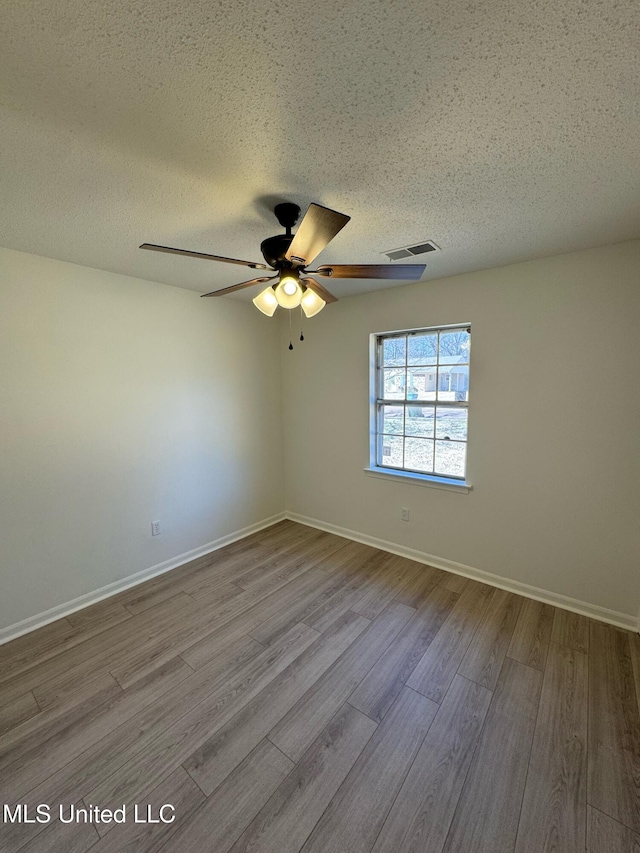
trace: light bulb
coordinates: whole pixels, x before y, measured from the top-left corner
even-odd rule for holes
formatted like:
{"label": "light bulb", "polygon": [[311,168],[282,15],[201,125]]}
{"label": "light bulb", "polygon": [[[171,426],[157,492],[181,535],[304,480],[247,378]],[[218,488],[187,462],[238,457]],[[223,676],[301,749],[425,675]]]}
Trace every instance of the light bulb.
{"label": "light bulb", "polygon": [[311,289],[307,288],[301,300],[301,306],[304,313],[307,318],[313,317],[321,311],[327,303]]}
{"label": "light bulb", "polygon": [[279,305],[284,308],[292,309],[300,305],[303,293],[297,278],[291,275],[283,275],[275,289],[275,297]]}
{"label": "light bulb", "polygon": [[274,314],[278,306],[278,302],[275,295],[272,287],[268,287],[253,299],[253,303],[261,312],[270,317]]}

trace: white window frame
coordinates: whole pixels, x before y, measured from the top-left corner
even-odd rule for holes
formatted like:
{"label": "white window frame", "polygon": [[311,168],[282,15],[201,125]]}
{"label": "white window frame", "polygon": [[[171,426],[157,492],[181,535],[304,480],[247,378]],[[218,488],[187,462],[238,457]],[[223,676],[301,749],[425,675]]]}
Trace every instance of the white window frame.
{"label": "white window frame", "polygon": [[[469,409],[469,401],[413,400],[385,399],[382,393],[383,384],[382,379],[383,374],[382,355],[384,339],[430,332],[448,332],[463,329],[471,333],[470,323],[458,323],[456,324],[393,331],[370,334],[370,465],[364,469],[369,475],[406,482],[461,492],[470,492],[471,486],[467,479],[468,429],[467,423],[467,454],[465,454],[465,476],[445,476],[438,474],[420,472],[405,468],[387,467],[378,462],[378,437],[379,411],[381,406],[386,405],[400,406],[406,408],[411,405],[432,405],[444,408],[452,407]],[[433,366],[436,373],[436,397],[439,383],[438,362]]]}

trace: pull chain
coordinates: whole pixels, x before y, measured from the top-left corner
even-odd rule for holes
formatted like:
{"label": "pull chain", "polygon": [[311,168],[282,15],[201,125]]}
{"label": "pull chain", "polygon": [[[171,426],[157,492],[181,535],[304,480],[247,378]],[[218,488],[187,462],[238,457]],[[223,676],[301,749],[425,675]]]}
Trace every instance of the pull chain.
{"label": "pull chain", "polygon": [[302,330],[302,320],[303,314],[302,307],[300,307],[300,341],[304,341],[304,336]]}
{"label": "pull chain", "polygon": [[293,351],[292,334],[292,326],[291,311],[289,311],[289,316],[290,336],[290,341],[288,349]]}

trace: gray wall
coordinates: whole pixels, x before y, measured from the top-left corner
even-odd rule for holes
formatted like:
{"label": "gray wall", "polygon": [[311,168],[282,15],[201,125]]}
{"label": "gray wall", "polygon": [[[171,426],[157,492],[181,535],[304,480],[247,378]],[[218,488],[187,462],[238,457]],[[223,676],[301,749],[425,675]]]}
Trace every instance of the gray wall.
{"label": "gray wall", "polygon": [[[306,341],[290,353],[283,349],[286,497],[288,510],[321,521],[634,617],[640,605],[639,542],[640,310],[640,243],[636,241],[339,300],[306,325]],[[369,337],[371,333],[462,322],[472,324],[468,465],[472,493],[461,494],[373,478],[362,472],[369,461]],[[400,521],[400,506],[412,510],[409,524]]]}
{"label": "gray wall", "polygon": [[[0,629],[64,603],[283,511],[283,493],[279,343],[276,326],[250,305],[228,300],[202,300],[193,292],[7,250],[0,250],[0,560],[1,572]],[[163,535],[151,538],[150,522],[161,520]]]}

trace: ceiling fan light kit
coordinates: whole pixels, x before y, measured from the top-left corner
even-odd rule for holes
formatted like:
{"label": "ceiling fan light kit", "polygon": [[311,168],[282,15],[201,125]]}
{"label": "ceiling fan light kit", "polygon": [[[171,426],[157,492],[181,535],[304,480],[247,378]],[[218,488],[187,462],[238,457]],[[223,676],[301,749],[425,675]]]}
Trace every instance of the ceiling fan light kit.
{"label": "ceiling fan light kit", "polygon": [[307,288],[301,300],[301,306],[304,313],[307,318],[311,318],[320,312],[325,307],[327,303],[311,289]]}
{"label": "ceiling fan light kit", "polygon": [[273,287],[268,287],[252,300],[255,307],[267,316],[272,317],[278,307],[278,302],[274,292]]}
{"label": "ceiling fan light kit", "polygon": [[278,279],[253,299],[253,305],[270,318],[279,306],[291,310],[300,306],[307,318],[316,316],[328,303],[338,301],[336,297],[314,278],[309,277],[309,272],[325,278],[352,278],[415,281],[420,279],[426,268],[426,264],[352,265],[323,265],[316,270],[306,269],[350,220],[349,216],[314,203],[310,204],[294,236],[291,231],[300,216],[300,208],[296,204],[285,202],[275,206],[274,213],[286,233],[268,238],[261,243],[261,252],[268,265],[152,244],[143,243],[140,248],[161,252],[246,266],[252,269],[265,270],[271,269],[277,273],[276,277],[263,276],[201,295],[205,297],[221,296],[271,280]]}
{"label": "ceiling fan light kit", "polygon": [[[300,283],[290,276],[284,276],[278,285],[268,287],[252,300],[256,308],[269,317],[273,316],[279,305],[287,309],[293,309],[299,305],[307,318],[311,318],[320,312],[328,303],[304,283]],[[305,282],[311,280],[305,278]]]}
{"label": "ceiling fan light kit", "polygon": [[290,270],[291,271],[282,272],[280,276],[280,280],[274,291],[277,302],[281,307],[288,309],[292,309],[299,306],[303,295],[303,292],[299,282],[299,277],[296,271]]}

